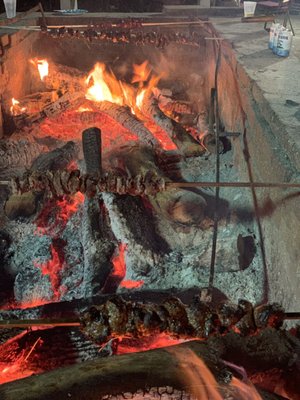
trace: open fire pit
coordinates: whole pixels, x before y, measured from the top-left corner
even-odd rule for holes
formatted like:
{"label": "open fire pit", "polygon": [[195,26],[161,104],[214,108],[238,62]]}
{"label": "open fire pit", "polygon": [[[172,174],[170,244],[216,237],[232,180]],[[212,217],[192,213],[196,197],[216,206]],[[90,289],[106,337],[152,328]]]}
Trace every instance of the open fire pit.
{"label": "open fire pit", "polygon": [[4,135],[0,144],[1,250],[0,375],[0,395],[5,399],[76,399],[125,398],[298,399],[294,383],[299,375],[299,331],[288,332],[281,328],[285,320],[297,318],[277,304],[266,304],[278,298],[269,295],[270,286],[261,219],[270,211],[270,204],[259,205],[255,188],[288,188],[290,184],[254,182],[250,155],[253,144],[248,144],[246,112],[235,73],[231,49],[206,20],[177,25],[129,20],[86,27],[43,27],[42,32],[28,33],[6,51],[3,74],[8,79],[2,105]]}

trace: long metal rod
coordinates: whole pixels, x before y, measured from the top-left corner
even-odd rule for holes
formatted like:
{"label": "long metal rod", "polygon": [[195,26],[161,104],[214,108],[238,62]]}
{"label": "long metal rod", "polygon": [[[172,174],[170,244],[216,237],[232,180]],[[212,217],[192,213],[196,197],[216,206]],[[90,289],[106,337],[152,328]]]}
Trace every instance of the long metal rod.
{"label": "long metal rod", "polygon": [[[287,189],[289,188],[300,189],[300,183],[273,182],[252,182],[254,183],[248,182],[212,182],[207,181],[203,182],[165,182],[166,189],[173,188],[202,188],[211,187],[209,188],[217,187],[240,188],[282,188]],[[9,186],[11,183],[11,181],[0,181],[0,186]]]}
{"label": "long metal rod", "polygon": [[[165,26],[185,26],[196,25],[209,24],[212,22],[208,21],[192,21],[194,22],[188,21],[182,22],[177,22],[144,22],[140,23],[140,26],[143,27]],[[56,29],[64,27],[65,28],[92,28],[94,24],[59,24],[61,25],[55,24],[57,25],[48,25],[49,30],[50,29]],[[27,27],[31,28],[40,28],[40,26],[36,25],[32,25]],[[118,27],[118,24],[112,24],[109,26],[114,27]]]}
{"label": "long metal rod", "polygon": [[300,188],[300,183],[270,182],[212,182],[166,182],[166,188],[184,188],[207,187],[222,187],[243,188]]}
{"label": "long metal rod", "polygon": [[81,325],[79,319],[73,319],[75,318],[71,319],[63,319],[59,320],[55,319],[47,319],[17,320],[4,320],[0,321],[0,329],[25,328],[24,329],[31,327],[49,327],[47,328],[56,327],[80,327]]}
{"label": "long metal rod", "polygon": [[[216,56],[215,77],[214,86],[215,84],[214,92],[212,98],[213,100],[211,105],[214,111],[215,129],[216,151],[216,169],[215,173],[216,179],[216,183],[220,183],[220,136],[219,138],[220,130],[219,108],[218,101],[218,75],[220,66],[221,58],[221,44],[217,42],[213,45],[216,49]],[[213,288],[215,272],[216,253],[218,236],[219,214],[220,186],[216,186],[215,194],[214,215],[214,222],[212,244],[212,249],[210,266],[209,281],[208,286],[211,290]],[[214,130],[211,128],[212,132]]]}
{"label": "long metal rod", "polygon": [[[61,320],[53,319],[37,319],[27,320],[29,319],[23,320],[4,320],[0,321],[0,329],[4,329],[23,328],[25,329],[35,327],[47,328],[60,327],[81,327],[80,319],[70,318],[71,319],[65,318],[67,319],[59,319]],[[285,320],[300,320],[300,312],[285,312],[283,318]]]}

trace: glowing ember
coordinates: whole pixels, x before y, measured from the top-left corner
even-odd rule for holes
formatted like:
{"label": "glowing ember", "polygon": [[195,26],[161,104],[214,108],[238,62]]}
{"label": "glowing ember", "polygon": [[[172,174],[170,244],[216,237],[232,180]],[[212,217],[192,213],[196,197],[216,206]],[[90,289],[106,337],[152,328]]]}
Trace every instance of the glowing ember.
{"label": "glowing ember", "polygon": [[[64,259],[64,248],[66,244],[60,237],[70,217],[77,211],[79,206],[84,200],[84,195],[79,192],[73,196],[64,196],[55,202],[51,202],[46,205],[38,217],[36,222],[38,226],[36,233],[38,235],[49,234],[52,238],[52,243],[50,247],[51,258],[45,262],[34,261],[34,265],[40,269],[43,275],[49,276],[49,278],[53,294],[51,301],[59,301],[62,295],[63,295],[67,292],[67,288],[61,285],[61,273],[67,266]],[[39,299],[35,299],[38,303]]]}
{"label": "glowing ember", "polygon": [[62,294],[60,288],[61,279],[60,274],[63,267],[64,261],[62,255],[60,255],[58,250],[52,243],[50,247],[51,255],[51,259],[42,264],[34,262],[35,266],[41,269],[42,274],[49,276],[50,281],[53,293],[52,301],[58,301]]}
{"label": "glowing ember", "polygon": [[142,280],[137,281],[129,280],[123,280],[120,285],[120,287],[123,287],[129,289],[135,289],[141,287],[144,283],[144,281]]}
{"label": "glowing ember", "polygon": [[82,193],[78,192],[73,196],[68,196],[66,195],[55,201],[51,200],[47,203],[41,212],[38,216],[36,222],[37,228],[36,235],[50,234],[54,236],[57,235],[58,232],[63,230],[71,216],[77,211],[79,207],[83,202],[85,198]]}
{"label": "glowing ember", "polygon": [[75,111],[80,113],[85,112],[93,112],[93,110],[91,108],[87,107],[80,106],[80,107]]}
{"label": "glowing ember", "polygon": [[112,261],[114,268],[114,270],[111,276],[117,280],[122,281],[124,278],[126,274],[126,270],[125,253],[127,246],[126,244],[121,243],[118,248],[116,253],[114,255]]}
{"label": "glowing ember", "polygon": [[38,344],[42,342],[40,336],[29,349],[22,350],[18,356],[18,348],[17,341],[27,334],[26,330],[20,334],[10,339],[0,346],[0,355],[1,359],[7,359],[7,362],[0,362],[0,384],[6,383],[12,381],[30,376],[41,371],[35,371],[30,368],[30,364],[28,361]]}
{"label": "glowing ember", "polygon": [[11,114],[15,116],[25,113],[27,109],[25,107],[21,107],[20,104],[20,102],[14,98],[12,98],[12,107],[11,105],[10,110]]}
{"label": "glowing ember", "polygon": [[[123,105],[122,89],[120,87],[119,83],[113,75],[106,72],[104,65],[98,62],[87,78],[86,83],[89,87],[86,94],[86,98],[98,102],[107,101],[121,105]],[[112,86],[110,89],[109,85]]]}
{"label": "glowing ember", "polygon": [[120,339],[118,346],[117,354],[124,354],[129,353],[140,352],[154,349],[159,348],[167,347],[186,342],[186,340],[182,339],[178,339],[172,338],[168,335],[164,333],[161,333],[153,336],[144,337],[142,341],[138,339],[130,338],[131,339],[126,338]]}
{"label": "glowing ember", "polygon": [[165,131],[154,123],[155,122],[148,120],[150,121],[145,121],[144,124],[153,135],[158,141],[161,145],[164,150],[169,151],[174,151],[178,149],[176,145]]}
{"label": "glowing ember", "polygon": [[30,60],[30,61],[33,65],[37,66],[40,76],[41,80],[43,81],[49,74],[49,63],[47,62],[48,61],[43,59],[41,60],[38,59],[34,60]]}
{"label": "glowing ember", "polygon": [[120,285],[120,286],[128,289],[132,289],[141,287],[145,281],[141,281],[123,280],[126,274],[126,268],[125,253],[127,248],[126,244],[121,243],[118,248],[117,253],[113,256],[112,261],[114,268],[113,272],[110,277],[117,281]]}

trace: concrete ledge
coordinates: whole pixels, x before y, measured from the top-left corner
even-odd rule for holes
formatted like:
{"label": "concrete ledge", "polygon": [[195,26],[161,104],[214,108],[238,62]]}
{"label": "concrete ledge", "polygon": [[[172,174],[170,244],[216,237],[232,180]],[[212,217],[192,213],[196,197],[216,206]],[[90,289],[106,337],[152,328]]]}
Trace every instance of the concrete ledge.
{"label": "concrete ledge", "polygon": [[[182,6],[183,5],[170,5],[168,6],[164,6],[163,12],[169,16],[188,16],[193,17],[202,15],[213,16],[243,16],[243,9],[238,7],[212,7],[197,5],[189,5],[191,6],[186,5]],[[202,4],[205,5],[205,3]]]}

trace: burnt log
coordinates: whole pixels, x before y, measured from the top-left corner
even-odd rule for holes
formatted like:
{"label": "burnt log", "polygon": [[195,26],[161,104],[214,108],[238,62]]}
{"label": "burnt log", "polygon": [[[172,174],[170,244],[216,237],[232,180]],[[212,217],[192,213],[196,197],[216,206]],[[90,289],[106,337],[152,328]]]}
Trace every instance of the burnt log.
{"label": "burnt log", "polygon": [[0,178],[4,180],[5,179],[9,179],[23,174],[27,168],[29,169],[34,159],[36,159],[44,150],[43,146],[36,143],[28,140],[24,140],[2,139],[0,142]]}
{"label": "burnt log", "polygon": [[159,107],[157,99],[153,95],[151,91],[147,91],[143,97],[143,101],[141,107],[141,112],[149,119],[153,121],[161,128],[162,128],[176,145],[181,152],[188,156],[191,155],[200,155],[203,153],[203,149],[200,143],[198,142],[190,135],[178,124],[174,121],[169,118],[163,113]]}
{"label": "burnt log", "polygon": [[31,166],[31,171],[47,172],[47,170],[54,171],[65,169],[68,167],[69,163],[75,159],[78,154],[78,149],[76,145],[73,141],[69,141],[63,146],[52,151],[42,154],[35,159]]}
{"label": "burnt log", "polygon": [[102,164],[101,160],[102,156],[101,133],[101,130],[96,127],[86,129],[86,130],[82,132],[82,143],[85,163],[86,165],[86,172],[89,174],[101,175],[102,171]]}
{"label": "burnt log", "polygon": [[57,91],[61,94],[70,93],[80,92],[85,90],[85,85],[86,73],[79,70],[75,68],[64,65],[51,63],[49,65],[49,74],[44,79],[44,85],[49,89],[53,89]]}
{"label": "burnt log", "polygon": [[[0,397],[6,400],[60,400],[68,398],[75,400],[90,400],[101,399],[108,395],[134,393],[140,390],[144,391],[152,387],[172,387],[178,390],[193,392],[193,382],[187,382],[184,372],[182,357],[177,357],[178,352],[184,353],[186,362],[189,366],[194,367],[189,358],[190,352],[201,358],[213,374],[223,391],[230,387],[230,373],[224,366],[223,359],[230,361],[234,358],[238,358],[240,363],[247,371],[248,365],[255,361],[256,371],[260,371],[273,368],[288,368],[295,367],[295,362],[291,362],[299,352],[299,340],[295,344],[288,333],[276,331],[272,329],[266,329],[256,336],[242,337],[233,333],[206,341],[193,341],[174,346],[171,351],[167,348],[158,349],[145,352],[124,355],[103,359],[97,359],[61,369],[39,376],[33,376],[24,380],[5,384],[0,387]],[[268,394],[261,392],[262,399],[280,399],[280,396]]]}
{"label": "burnt log", "polygon": [[158,141],[153,136],[149,130],[145,127],[143,123],[133,116],[129,110],[129,109],[107,101],[97,102],[90,102],[90,107],[96,111],[100,111],[110,116],[123,126],[125,128],[137,135],[141,142],[142,143],[147,145],[158,146]]}
{"label": "burnt log", "polygon": [[112,261],[115,250],[118,246],[118,243],[112,231],[111,226],[110,219],[104,207],[101,199],[94,198],[92,199],[86,198],[83,208],[83,216],[81,228],[81,240],[83,248],[84,260],[84,272],[83,277],[84,285],[84,298],[99,295],[104,288],[106,283],[114,269],[113,263]]}

